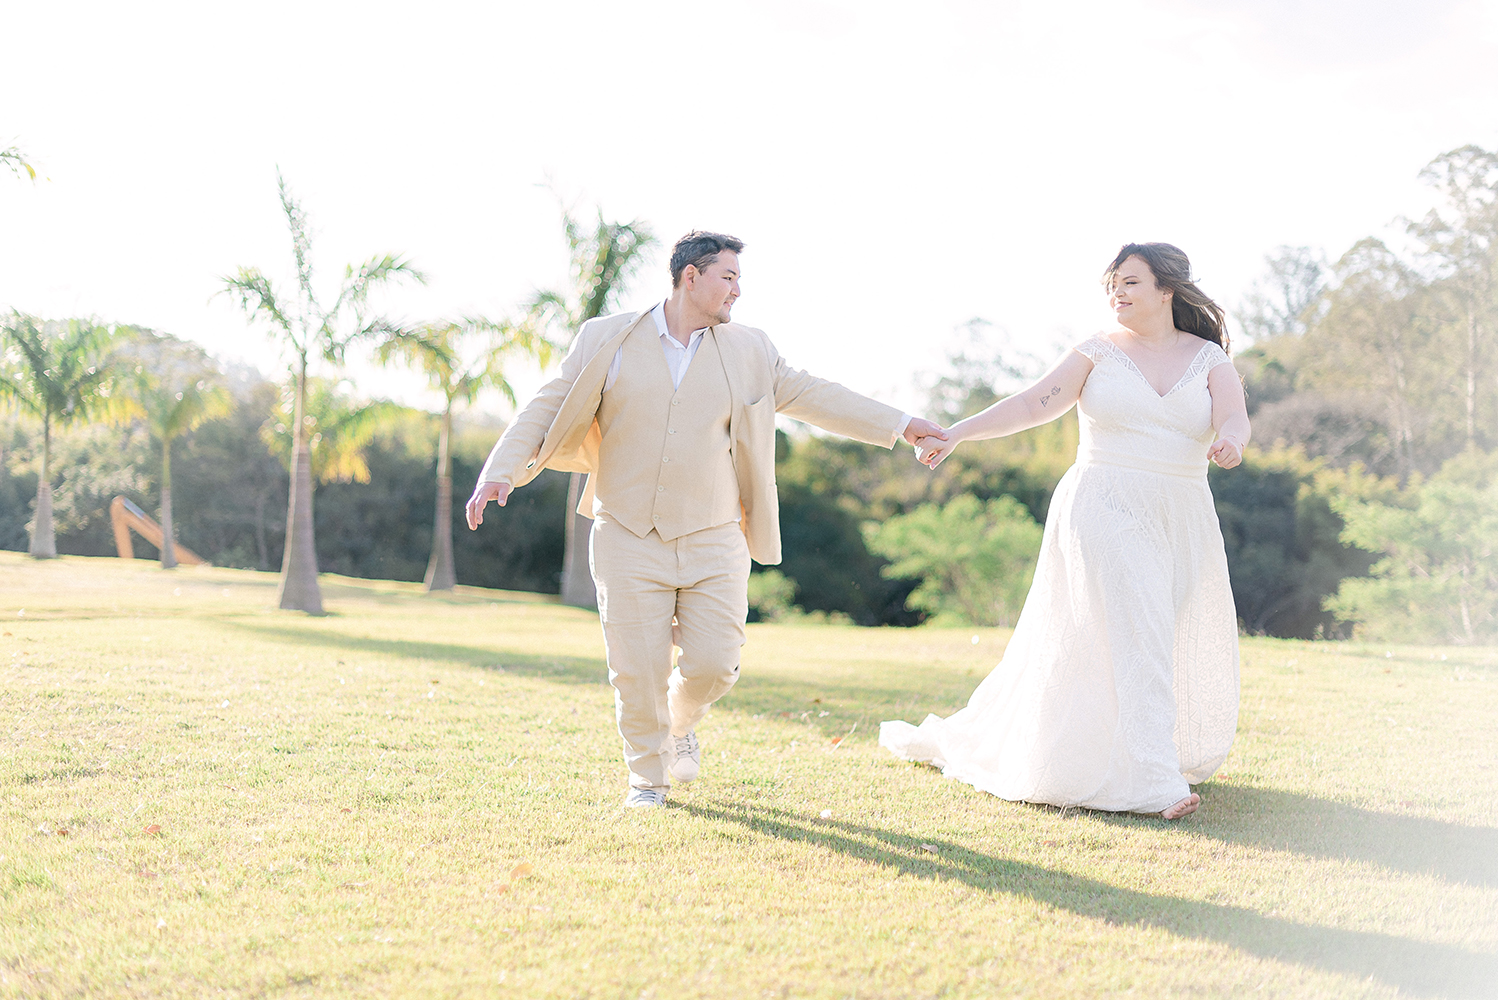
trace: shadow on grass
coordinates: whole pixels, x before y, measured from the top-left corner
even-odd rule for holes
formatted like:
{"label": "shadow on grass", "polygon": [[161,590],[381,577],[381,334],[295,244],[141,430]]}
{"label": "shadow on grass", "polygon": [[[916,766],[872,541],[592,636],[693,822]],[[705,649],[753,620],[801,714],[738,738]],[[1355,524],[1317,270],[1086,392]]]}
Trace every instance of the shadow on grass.
{"label": "shadow on grass", "polygon": [[[760,835],[815,845],[916,877],[959,882],[979,891],[1017,895],[1110,924],[1158,928],[1184,938],[1214,941],[1263,958],[1364,979],[1371,977],[1415,996],[1492,997],[1492,984],[1498,981],[1498,957],[1446,945],[1420,942],[1384,934],[1333,929],[1259,914],[1247,909],[1130,890],[1073,874],[971,851],[957,843],[895,833],[875,827],[831,820],[819,820],[783,809],[751,806],[736,809],[707,805],[683,804],[673,807],[711,821],[738,824]],[[923,850],[922,841],[937,848],[934,855]]]}
{"label": "shadow on grass", "polygon": [[1485,887],[1498,886],[1498,829],[1449,823],[1364,809],[1324,799],[1267,788],[1213,782],[1199,788],[1209,803],[1190,827],[1193,833],[1230,843],[1265,849],[1287,850],[1318,857],[1369,863],[1409,873],[1431,875],[1456,883]]}
{"label": "shadow on grass", "polygon": [[504,672],[575,684],[607,684],[607,674],[603,659],[582,657],[542,656],[503,648],[356,636],[289,625],[279,625],[223,619],[218,622],[225,627],[255,634],[263,639],[298,647],[314,646],[407,659],[458,663],[485,669],[503,668]]}

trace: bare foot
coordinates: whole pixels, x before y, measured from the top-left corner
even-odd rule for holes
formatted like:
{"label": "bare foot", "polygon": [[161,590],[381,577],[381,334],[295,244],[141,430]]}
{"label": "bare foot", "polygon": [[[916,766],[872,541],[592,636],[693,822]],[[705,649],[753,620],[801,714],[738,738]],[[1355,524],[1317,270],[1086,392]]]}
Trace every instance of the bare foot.
{"label": "bare foot", "polygon": [[1176,820],[1195,812],[1198,808],[1201,800],[1199,794],[1193,793],[1160,812],[1161,817],[1168,820]]}

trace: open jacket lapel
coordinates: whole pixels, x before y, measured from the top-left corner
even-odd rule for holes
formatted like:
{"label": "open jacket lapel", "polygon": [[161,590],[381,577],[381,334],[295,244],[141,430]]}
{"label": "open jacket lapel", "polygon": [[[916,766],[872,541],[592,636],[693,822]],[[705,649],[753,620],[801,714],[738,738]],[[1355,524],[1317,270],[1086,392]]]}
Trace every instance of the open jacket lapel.
{"label": "open jacket lapel", "polygon": [[597,466],[597,451],[601,436],[596,425],[596,413],[600,404],[603,387],[614,356],[624,341],[651,312],[646,309],[602,343],[589,359],[564,400],[534,459],[534,466],[573,472],[594,472]]}

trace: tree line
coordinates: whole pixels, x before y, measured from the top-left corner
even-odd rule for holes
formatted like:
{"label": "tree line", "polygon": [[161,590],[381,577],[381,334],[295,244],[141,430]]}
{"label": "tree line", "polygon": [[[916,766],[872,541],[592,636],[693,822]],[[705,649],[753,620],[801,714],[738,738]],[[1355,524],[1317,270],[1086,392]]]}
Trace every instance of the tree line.
{"label": "tree line", "polygon": [[[388,282],[424,280],[406,259],[384,254],[347,269],[327,308],[317,296],[305,216],[283,181],[279,184],[298,280],[284,293],[250,267],[224,279],[221,289],[290,348],[293,370],[278,385],[245,368],[223,369],[192,345],[149,330],[12,315],[4,324],[8,418],[0,445],[0,545],[43,554],[53,532],[57,552],[109,552],[104,509],[118,491],[161,513],[164,531],[219,564],[282,569],[282,605],[317,611],[316,570],[415,580],[437,590],[458,583],[564,593],[573,604],[592,601],[576,477],[546,473],[497,514],[497,530],[468,533],[452,503],[452,483],[471,484],[500,428],[461,412],[486,386],[512,396],[503,369],[519,356],[547,361],[586,320],[614,308],[653,236],[641,222],[582,224],[563,211],[573,281],[520,306],[517,320],[463,317],[401,327],[370,308],[370,292]],[[1235,352],[1255,426],[1255,446],[1238,470],[1210,470],[1241,624],[1250,633],[1307,638],[1365,635],[1420,641],[1488,642],[1498,635],[1498,154],[1471,145],[1439,156],[1421,173],[1438,198],[1429,215],[1405,222],[1399,246],[1368,237],[1331,262],[1316,248],[1279,247],[1236,313],[1245,347]],[[899,454],[805,433],[780,434],[777,461],[786,556],[781,567],[757,567],[750,586],[755,617],[819,614],[866,624],[910,625],[926,619],[1011,624],[1024,598],[1051,492],[1076,453],[1074,414],[1016,437],[966,447],[933,473]],[[929,386],[931,415],[950,422],[985,407],[1030,364],[974,321],[967,346]],[[337,370],[349,349],[421,370],[446,401],[436,415],[362,398]]]}

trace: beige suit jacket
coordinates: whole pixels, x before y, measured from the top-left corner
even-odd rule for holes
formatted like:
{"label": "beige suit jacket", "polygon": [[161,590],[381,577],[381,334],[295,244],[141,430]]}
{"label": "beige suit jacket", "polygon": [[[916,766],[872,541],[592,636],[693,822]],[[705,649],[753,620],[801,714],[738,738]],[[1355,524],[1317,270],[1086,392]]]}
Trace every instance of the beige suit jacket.
{"label": "beige suit jacket", "polygon": [[[731,323],[712,327],[704,336],[714,337],[731,389],[730,446],[744,514],[742,523],[752,558],[762,564],[778,564],[782,558],[774,470],[776,412],[846,437],[887,448],[893,447],[904,412],[838,385],[789,367],[763,331]],[[601,435],[595,419],[610,364],[625,337],[650,315],[650,310],[599,317],[584,324],[557,377],[541,388],[507,428],[488,458],[478,482],[504,483],[517,488],[531,481],[544,469],[588,473],[596,472]],[[659,463],[661,442],[639,442],[641,463]],[[592,517],[593,492],[591,481],[577,510]]]}

